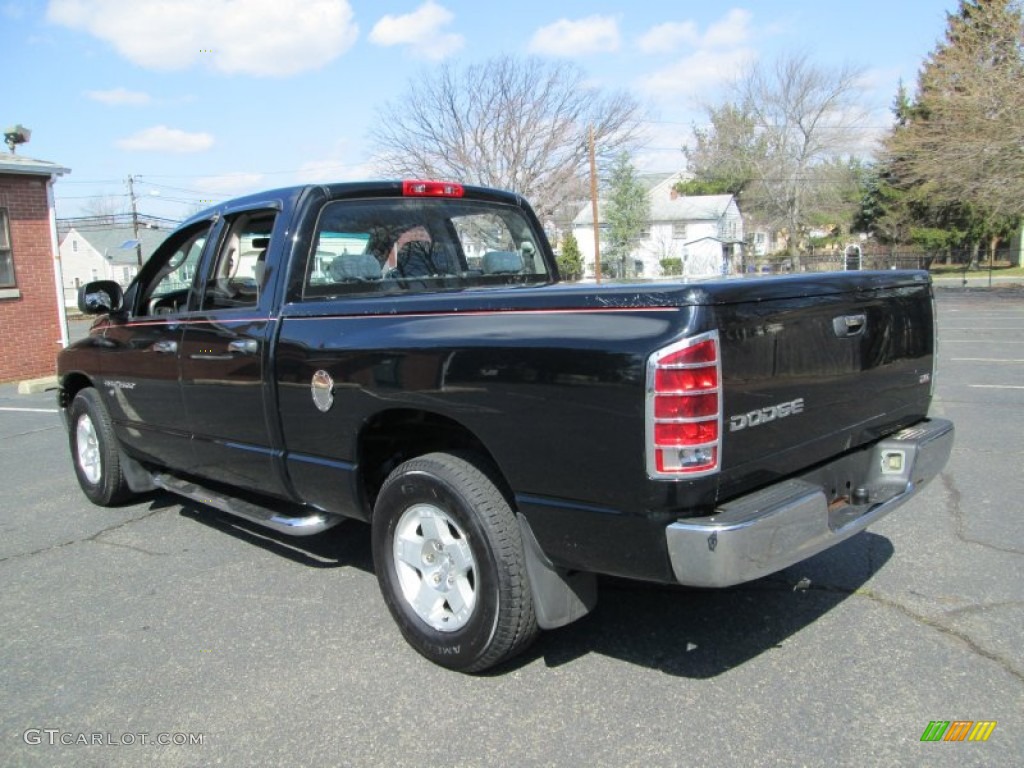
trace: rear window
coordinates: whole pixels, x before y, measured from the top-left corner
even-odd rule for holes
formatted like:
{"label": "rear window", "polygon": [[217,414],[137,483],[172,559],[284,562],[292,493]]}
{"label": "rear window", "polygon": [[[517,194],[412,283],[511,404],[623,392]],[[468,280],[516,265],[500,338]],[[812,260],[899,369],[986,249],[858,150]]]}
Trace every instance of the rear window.
{"label": "rear window", "polygon": [[551,279],[542,254],[540,236],[518,207],[459,199],[379,199],[366,201],[338,201],[327,204],[321,211],[305,271],[303,297],[309,299],[355,294],[421,292],[545,283]]}

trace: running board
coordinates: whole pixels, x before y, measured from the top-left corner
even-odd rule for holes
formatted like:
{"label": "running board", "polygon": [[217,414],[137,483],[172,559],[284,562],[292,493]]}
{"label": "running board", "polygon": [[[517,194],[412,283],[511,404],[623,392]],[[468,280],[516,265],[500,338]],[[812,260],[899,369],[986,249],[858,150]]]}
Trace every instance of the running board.
{"label": "running board", "polygon": [[311,536],[322,532],[340,523],[344,518],[326,513],[318,512],[303,517],[283,515],[272,509],[217,492],[192,482],[162,473],[153,473],[152,478],[156,485],[166,490],[267,528],[293,536]]}

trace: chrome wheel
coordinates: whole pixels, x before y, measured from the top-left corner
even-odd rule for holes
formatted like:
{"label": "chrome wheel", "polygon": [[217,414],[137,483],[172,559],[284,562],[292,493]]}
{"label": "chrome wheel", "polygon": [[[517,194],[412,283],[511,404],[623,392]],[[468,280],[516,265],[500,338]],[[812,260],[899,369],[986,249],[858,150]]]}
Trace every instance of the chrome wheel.
{"label": "chrome wheel", "polygon": [[82,413],[76,423],[76,435],[77,463],[84,477],[90,484],[97,485],[102,477],[102,462],[96,429],[92,420],[87,413]]}
{"label": "chrome wheel", "polygon": [[402,515],[397,524],[393,542],[394,566],[402,595],[419,618],[438,631],[453,632],[465,626],[472,616],[477,596],[477,566],[465,533],[451,517],[434,505],[422,503],[410,507]]}

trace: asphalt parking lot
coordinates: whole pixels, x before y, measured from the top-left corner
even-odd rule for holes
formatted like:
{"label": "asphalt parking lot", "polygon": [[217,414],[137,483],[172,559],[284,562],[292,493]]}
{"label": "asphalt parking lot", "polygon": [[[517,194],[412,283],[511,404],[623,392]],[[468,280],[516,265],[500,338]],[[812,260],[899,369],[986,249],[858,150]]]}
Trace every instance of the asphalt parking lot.
{"label": "asphalt parking lot", "polygon": [[[573,626],[545,634],[522,659],[487,676],[467,677],[432,666],[405,645],[379,596],[370,558],[368,528],[352,523],[298,543],[231,521],[218,513],[160,493],[114,511],[91,506],[77,488],[51,395],[17,395],[11,385],[0,386],[0,477],[6,496],[0,516],[0,696],[0,763],[6,766],[394,765],[467,766],[857,765],[1024,765],[1024,537],[1019,500],[1024,497],[1024,294],[939,291],[941,361],[933,412],[957,423],[957,441],[947,470],[913,502],[845,544],[766,579],[724,591],[676,589],[605,580],[596,612]],[[923,731],[933,720],[997,722],[987,742],[921,742]]]}

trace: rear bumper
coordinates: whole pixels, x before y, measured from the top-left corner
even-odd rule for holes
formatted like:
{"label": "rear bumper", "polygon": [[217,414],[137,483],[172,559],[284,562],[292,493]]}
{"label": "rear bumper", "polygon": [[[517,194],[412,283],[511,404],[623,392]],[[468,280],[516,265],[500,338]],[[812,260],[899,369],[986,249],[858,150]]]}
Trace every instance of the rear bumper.
{"label": "rear bumper", "polygon": [[[795,564],[856,534],[909,500],[947,464],[955,435],[952,422],[932,418],[797,478],[787,480],[722,505],[712,516],[678,521],[666,527],[668,551],[675,579],[682,584],[706,587],[724,587],[752,580]],[[829,501],[837,487],[851,489],[846,500]]]}

